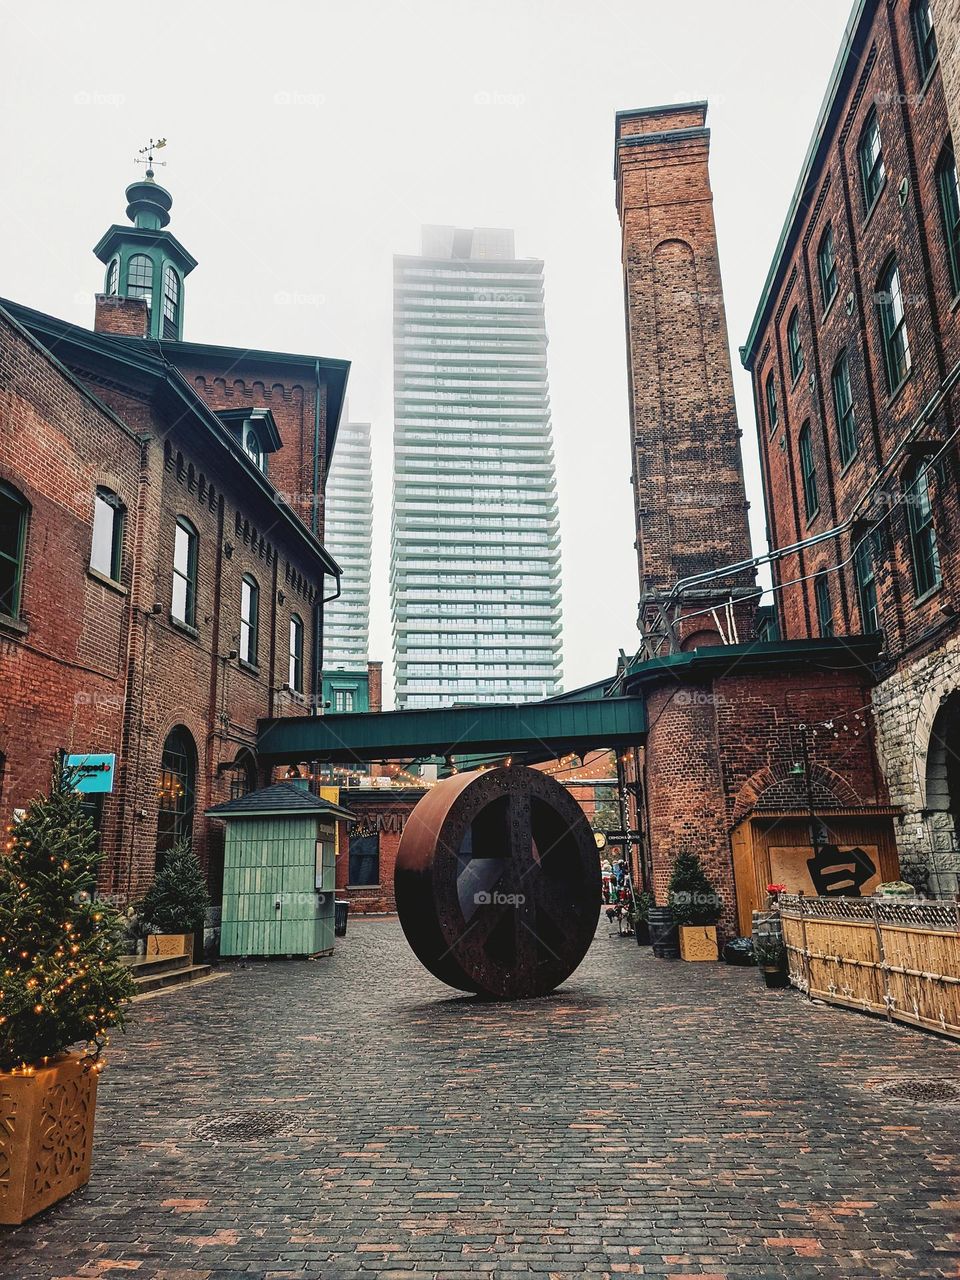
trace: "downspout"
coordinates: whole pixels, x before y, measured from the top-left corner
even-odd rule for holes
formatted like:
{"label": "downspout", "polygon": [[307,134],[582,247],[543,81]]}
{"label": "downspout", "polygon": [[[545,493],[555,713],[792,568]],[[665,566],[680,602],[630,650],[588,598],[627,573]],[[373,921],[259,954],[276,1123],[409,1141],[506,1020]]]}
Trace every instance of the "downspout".
{"label": "downspout", "polygon": [[313,445],[313,475],[311,529],[314,534],[319,536],[319,496],[320,474],[320,404],[321,384],[319,360],[315,360],[314,438]]}

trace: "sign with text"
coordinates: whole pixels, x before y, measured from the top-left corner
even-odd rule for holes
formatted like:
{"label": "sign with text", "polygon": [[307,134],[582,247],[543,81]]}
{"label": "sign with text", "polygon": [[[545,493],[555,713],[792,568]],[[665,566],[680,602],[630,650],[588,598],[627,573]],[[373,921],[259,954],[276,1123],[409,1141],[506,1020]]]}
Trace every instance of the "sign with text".
{"label": "sign with text", "polygon": [[76,789],[84,794],[109,793],[113,792],[115,767],[115,753],[104,754],[68,754],[65,759],[65,767],[75,773]]}

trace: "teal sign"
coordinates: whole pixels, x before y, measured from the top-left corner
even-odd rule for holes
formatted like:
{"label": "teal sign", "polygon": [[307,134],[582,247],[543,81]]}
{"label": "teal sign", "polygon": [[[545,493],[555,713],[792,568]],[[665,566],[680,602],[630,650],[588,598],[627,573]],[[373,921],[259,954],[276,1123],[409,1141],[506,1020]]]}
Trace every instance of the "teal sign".
{"label": "teal sign", "polygon": [[106,754],[67,754],[65,761],[66,768],[74,771],[76,778],[76,790],[86,794],[101,793],[109,793],[113,791],[115,765],[115,753]]}

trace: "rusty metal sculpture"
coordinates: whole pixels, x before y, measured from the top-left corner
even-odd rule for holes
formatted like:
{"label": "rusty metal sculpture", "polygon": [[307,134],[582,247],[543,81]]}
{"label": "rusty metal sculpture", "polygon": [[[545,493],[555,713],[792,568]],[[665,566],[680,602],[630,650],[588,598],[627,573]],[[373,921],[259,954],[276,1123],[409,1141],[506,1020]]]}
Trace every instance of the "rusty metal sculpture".
{"label": "rusty metal sculpture", "polygon": [[456,775],[437,784],[417,805],[407,822],[398,850],[394,890],[401,924],[412,949],[428,970],[450,986],[496,999],[518,999],[544,995],[564,981],[581,963],[597,927],[601,896],[601,880],[596,845],[584,813],[565,788],[543,773],[520,765]]}

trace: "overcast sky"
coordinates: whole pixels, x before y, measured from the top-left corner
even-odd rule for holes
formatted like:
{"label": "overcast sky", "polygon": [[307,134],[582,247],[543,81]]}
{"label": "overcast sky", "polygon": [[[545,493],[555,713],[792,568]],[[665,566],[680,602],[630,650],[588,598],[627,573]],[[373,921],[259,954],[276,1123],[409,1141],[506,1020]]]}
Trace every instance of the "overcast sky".
{"label": "overcast sky", "polygon": [[618,648],[636,649],[637,576],[633,540],[622,290],[612,168],[615,110],[707,97],[716,217],[756,547],[764,547],[750,383],[735,355],[747,332],[849,13],[850,0],[698,0],[669,5],[649,0],[275,0],[271,3],[25,4],[0,0],[4,33],[0,294],[88,326],[103,270],[90,251],[108,224],[124,221],[124,188],[138,173],[133,156],[150,135],[169,138],[158,178],[174,195],[171,229],[200,262],[185,286],[185,337],[197,341],[289,350],[351,360],[350,416],[373,423],[376,515],[371,656],[390,662],[388,566],[392,412],[392,254],[418,252],[421,223],[513,227],[519,255],[544,258],[550,377],[558,464],[563,555],[565,684],[569,689],[613,672]]}

